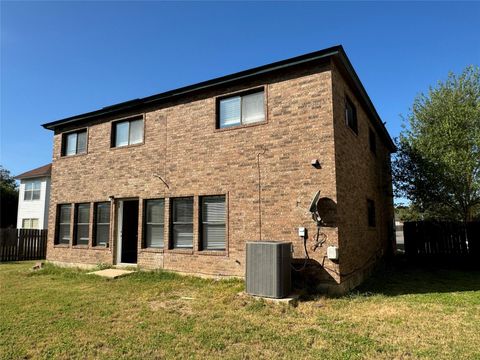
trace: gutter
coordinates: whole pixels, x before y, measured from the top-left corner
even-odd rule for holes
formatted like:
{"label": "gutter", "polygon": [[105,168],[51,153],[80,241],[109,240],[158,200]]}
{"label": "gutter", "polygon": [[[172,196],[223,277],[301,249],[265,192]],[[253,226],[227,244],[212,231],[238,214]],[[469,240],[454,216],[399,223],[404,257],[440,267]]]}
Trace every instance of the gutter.
{"label": "gutter", "polygon": [[307,63],[314,62],[329,57],[338,56],[340,61],[351,78],[365,103],[369,112],[375,119],[391,151],[395,152],[396,148],[386,128],[367,93],[341,45],[338,45],[315,52],[245,70],[239,72],[171,90],[151,96],[131,100],[105,107],[101,109],[62,119],[42,124],[45,129],[54,130],[58,127],[79,122],[93,119],[124,112],[145,106],[158,104],[201,91],[256,77],[265,74]]}
{"label": "gutter", "polygon": [[195,92],[212,88],[217,86],[229,84],[237,81],[247,79],[279,70],[306,63],[315,61],[339,54],[341,46],[334,46],[334,47],[322,50],[318,52],[312,53],[254,68],[187,86],[143,98],[131,100],[105,107],[101,109],[71,117],[66,118],[43,124],[42,125],[45,129],[54,130],[57,126],[64,125],[83,120],[91,119],[135,108],[144,105],[151,105],[178,97],[187,95]]}

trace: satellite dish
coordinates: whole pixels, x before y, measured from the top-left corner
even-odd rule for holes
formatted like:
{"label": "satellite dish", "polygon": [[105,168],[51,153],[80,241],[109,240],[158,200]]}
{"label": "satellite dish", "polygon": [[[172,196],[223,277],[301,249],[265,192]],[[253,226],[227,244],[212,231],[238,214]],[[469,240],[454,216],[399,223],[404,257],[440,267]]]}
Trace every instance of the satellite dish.
{"label": "satellite dish", "polygon": [[310,205],[309,210],[312,214],[317,214],[318,212],[318,208],[317,208],[320,197],[320,191],[317,191],[317,192],[313,198]]}

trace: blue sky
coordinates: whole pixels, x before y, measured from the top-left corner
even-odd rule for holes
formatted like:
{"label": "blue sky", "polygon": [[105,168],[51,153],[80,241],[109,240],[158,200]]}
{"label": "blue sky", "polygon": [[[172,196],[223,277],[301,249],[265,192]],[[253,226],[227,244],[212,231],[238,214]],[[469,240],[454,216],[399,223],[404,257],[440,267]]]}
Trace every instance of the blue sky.
{"label": "blue sky", "polygon": [[469,64],[480,64],[480,3],[445,2],[399,3],[298,2],[264,3],[186,2],[7,2],[1,1],[1,64],[0,163],[15,174],[49,163],[52,157],[52,132],[42,129],[41,124],[131,99],[141,97],[335,45],[342,44],[392,137],[398,136],[401,126],[401,114],[406,114],[416,95],[447,76],[449,71],[459,72]]}

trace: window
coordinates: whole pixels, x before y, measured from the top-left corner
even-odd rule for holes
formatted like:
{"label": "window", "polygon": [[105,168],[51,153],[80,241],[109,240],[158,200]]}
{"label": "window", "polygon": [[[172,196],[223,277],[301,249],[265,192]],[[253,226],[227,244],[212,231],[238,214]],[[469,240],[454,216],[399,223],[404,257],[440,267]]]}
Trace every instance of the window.
{"label": "window", "polygon": [[76,204],[75,221],[75,228],[74,245],[88,245],[89,239],[89,234],[90,212],[90,204],[87,203],[83,204]]}
{"label": "window", "polygon": [[58,223],[57,228],[57,244],[70,244],[70,236],[71,214],[71,204],[65,204],[63,205],[59,205],[58,208],[57,218]]}
{"label": "window", "polygon": [[94,211],[95,217],[94,223],[95,227],[94,235],[93,246],[107,246],[109,242],[110,220],[110,202],[103,202],[101,203],[96,203]]}
{"label": "window", "polygon": [[217,109],[218,117],[218,128],[225,128],[240,125],[244,125],[261,122],[265,120],[264,97],[264,90],[253,92],[242,95],[225,98],[219,100]]}
{"label": "window", "polygon": [[350,99],[346,98],[345,106],[345,110],[346,124],[357,134],[358,134],[358,130],[357,117],[356,109],[354,105]]}
{"label": "window", "polygon": [[173,198],[171,208],[172,229],[171,233],[172,245],[173,248],[193,248],[193,197],[187,198]]}
{"label": "window", "polygon": [[150,248],[164,248],[164,199],[158,199],[156,200],[147,200],[145,203],[145,247]]}
{"label": "window", "polygon": [[87,143],[87,131],[88,130],[84,129],[79,131],[63,134],[63,139],[62,156],[68,156],[78,154],[86,153]]}
{"label": "window", "polygon": [[370,127],[369,130],[369,141],[370,149],[372,152],[372,153],[376,154],[376,138],[375,133]]}
{"label": "window", "polygon": [[143,139],[143,119],[137,119],[116,122],[111,126],[113,126],[112,147],[119,147],[141,143],[142,143]]}
{"label": "window", "polygon": [[35,219],[31,218],[33,219],[22,219],[22,228],[25,229],[38,229],[38,220],[40,219]]}
{"label": "window", "polygon": [[40,199],[41,187],[41,181],[26,181],[25,184],[24,196],[24,200],[28,201],[33,200],[38,200]]}
{"label": "window", "polygon": [[202,197],[201,223],[202,228],[201,237],[203,250],[225,250],[226,246],[225,235],[225,196],[207,196]]}
{"label": "window", "polygon": [[367,202],[368,221],[368,226],[371,227],[375,227],[376,225],[376,224],[375,204],[373,200],[368,199]]}

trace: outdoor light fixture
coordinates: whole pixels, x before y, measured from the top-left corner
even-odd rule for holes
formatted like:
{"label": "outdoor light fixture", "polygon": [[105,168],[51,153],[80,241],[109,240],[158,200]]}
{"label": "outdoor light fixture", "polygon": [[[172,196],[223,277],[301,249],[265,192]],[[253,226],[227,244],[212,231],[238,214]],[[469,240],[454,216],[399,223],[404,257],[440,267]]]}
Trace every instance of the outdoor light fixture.
{"label": "outdoor light fixture", "polygon": [[110,196],[109,197],[109,201],[112,201],[110,202],[114,201],[115,197],[112,195]]}
{"label": "outdoor light fixture", "polygon": [[322,168],[321,167],[320,163],[318,159],[314,159],[312,160],[311,161],[311,165],[316,168],[318,169]]}

